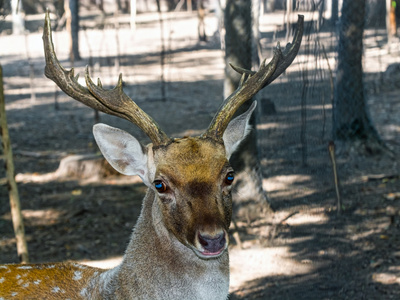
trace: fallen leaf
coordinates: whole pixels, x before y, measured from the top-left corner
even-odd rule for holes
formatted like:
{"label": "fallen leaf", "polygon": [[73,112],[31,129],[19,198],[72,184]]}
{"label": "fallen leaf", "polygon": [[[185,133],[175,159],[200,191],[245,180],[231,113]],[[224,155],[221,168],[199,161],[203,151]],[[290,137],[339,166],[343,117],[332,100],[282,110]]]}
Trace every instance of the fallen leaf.
{"label": "fallen leaf", "polygon": [[400,192],[396,192],[392,193],[389,193],[384,195],[384,198],[388,200],[392,201],[396,199],[399,199],[400,197]]}
{"label": "fallen leaf", "polygon": [[83,195],[82,194],[82,190],[80,189],[75,189],[77,190],[72,190],[71,194],[75,196]]}

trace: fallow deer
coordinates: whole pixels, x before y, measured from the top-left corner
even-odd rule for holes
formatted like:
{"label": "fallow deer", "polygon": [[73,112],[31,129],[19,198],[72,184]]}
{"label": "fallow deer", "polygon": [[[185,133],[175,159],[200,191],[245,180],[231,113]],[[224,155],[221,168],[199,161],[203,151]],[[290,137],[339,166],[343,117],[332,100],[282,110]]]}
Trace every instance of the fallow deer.
{"label": "fallow deer", "polygon": [[138,107],[123,91],[121,76],[115,89],[104,90],[100,82],[96,85],[91,81],[87,68],[85,74],[87,88],[79,84],[73,70],[67,71],[60,64],[55,53],[51,35],[50,19],[48,11],[45,18],[43,38],[46,63],[45,74],[59,86],[66,94],[90,107],[131,121],[146,133],[153,142],[145,146],[125,131],[102,124],[95,125],[93,131],[100,150],[112,166],[122,174],[139,176],[148,188],[140,214],[121,264],[111,270],[103,270],[69,262],[65,263],[0,265],[0,299],[185,299],[227,299],[229,286],[228,232],[231,220],[232,208],[231,192],[234,174],[228,159],[249,131],[248,121],[255,108],[255,102],[249,110],[231,121],[237,109],[282,73],[293,61],[300,47],[303,29],[303,17],[299,16],[297,31],[292,42],[282,51],[278,46],[270,63],[263,62],[257,72],[234,68],[243,75],[240,85],[236,91],[224,101],[205,133],[197,137],[171,138],[164,133],[154,120]]}

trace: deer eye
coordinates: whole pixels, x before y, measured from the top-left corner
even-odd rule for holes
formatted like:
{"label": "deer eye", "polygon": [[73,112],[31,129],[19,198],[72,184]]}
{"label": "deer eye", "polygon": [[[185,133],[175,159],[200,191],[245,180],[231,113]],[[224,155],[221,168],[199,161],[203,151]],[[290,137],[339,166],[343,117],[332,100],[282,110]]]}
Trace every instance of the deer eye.
{"label": "deer eye", "polygon": [[233,183],[234,179],[234,174],[233,172],[229,172],[226,176],[225,178],[225,182],[227,185],[231,185]]}
{"label": "deer eye", "polygon": [[165,193],[167,190],[168,189],[166,184],[162,181],[160,180],[156,180],[155,182],[154,180],[154,185],[156,189],[159,193]]}

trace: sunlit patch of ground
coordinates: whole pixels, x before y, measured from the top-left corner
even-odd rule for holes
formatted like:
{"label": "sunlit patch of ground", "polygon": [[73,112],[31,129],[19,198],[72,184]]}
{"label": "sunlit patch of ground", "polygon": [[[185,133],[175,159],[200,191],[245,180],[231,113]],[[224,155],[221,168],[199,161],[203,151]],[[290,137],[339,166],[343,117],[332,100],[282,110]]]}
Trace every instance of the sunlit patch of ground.
{"label": "sunlit patch of ground", "polygon": [[273,247],[271,248],[255,248],[243,250],[237,249],[230,250],[230,263],[231,267],[230,282],[230,288],[231,292],[236,290],[247,282],[255,279],[280,275],[297,275],[309,273],[313,270],[314,266],[309,264],[302,264],[291,258],[289,247]]}
{"label": "sunlit patch of ground", "polygon": [[[28,210],[26,209],[21,211],[24,219],[25,224],[31,226],[47,226],[50,224],[54,224],[59,222],[60,218],[65,212],[60,210],[52,209],[32,210]],[[1,217],[3,219],[9,221],[11,221],[11,213],[7,213]]]}

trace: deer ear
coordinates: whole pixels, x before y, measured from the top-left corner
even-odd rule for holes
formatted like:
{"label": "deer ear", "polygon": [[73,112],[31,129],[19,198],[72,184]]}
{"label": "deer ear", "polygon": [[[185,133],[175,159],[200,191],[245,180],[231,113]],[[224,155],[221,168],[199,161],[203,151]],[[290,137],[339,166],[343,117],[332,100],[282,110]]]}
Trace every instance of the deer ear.
{"label": "deer ear", "polygon": [[125,131],[100,123],[93,126],[93,133],[96,141],[103,155],[113,168],[125,175],[139,175],[145,184],[148,184],[148,178],[147,155],[138,140]]}
{"label": "deer ear", "polygon": [[257,105],[257,101],[254,101],[249,109],[244,113],[240,115],[231,121],[228,125],[223,135],[223,139],[226,151],[226,155],[228,160],[232,154],[236,150],[239,145],[245,138],[248,134],[252,128],[249,124],[249,121],[252,114]]}

